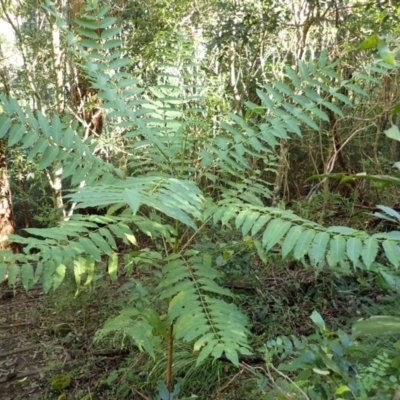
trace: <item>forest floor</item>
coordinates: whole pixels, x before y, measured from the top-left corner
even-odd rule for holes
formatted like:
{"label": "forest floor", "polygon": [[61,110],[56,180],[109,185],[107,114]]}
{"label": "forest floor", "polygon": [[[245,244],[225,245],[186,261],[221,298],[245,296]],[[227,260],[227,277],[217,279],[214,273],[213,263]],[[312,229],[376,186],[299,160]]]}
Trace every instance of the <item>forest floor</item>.
{"label": "forest floor", "polygon": [[[0,400],[15,400],[74,399],[93,398],[90,393],[91,389],[99,386],[101,379],[118,366],[126,353],[120,350],[95,348],[93,344],[94,332],[101,327],[106,317],[104,307],[118,291],[118,287],[122,284],[121,280],[116,284],[109,284],[107,289],[97,288],[96,293],[84,293],[74,299],[74,291],[70,297],[60,287],[61,295],[44,295],[40,284],[27,292],[21,287],[16,288],[16,294],[3,283],[0,287]],[[52,385],[58,374],[58,381],[74,376],[68,388],[68,395],[61,390],[53,390]],[[107,396],[102,399],[116,399]]]}
{"label": "forest floor", "polygon": [[[45,295],[40,284],[27,292],[21,287],[17,287],[15,292],[4,283],[0,285],[0,400],[87,400],[150,399],[148,392],[149,384],[143,382],[157,367],[160,371],[151,384],[154,391],[158,380],[164,379],[163,360],[157,362],[131,348],[130,350],[118,350],[118,342],[114,348],[112,340],[95,345],[92,341],[97,330],[101,328],[108,317],[116,315],[124,304],[121,295],[129,278],[123,276],[114,282],[104,277],[92,286],[85,287],[77,294],[73,278],[66,279],[56,292]],[[296,264],[283,266],[272,265],[256,267],[254,273],[255,279],[248,281],[242,279],[226,283],[230,288],[245,300],[241,307],[250,317],[253,335],[260,344],[279,335],[309,335],[315,329],[309,317],[313,310],[318,310],[329,325],[333,327],[343,326],[351,319],[358,318],[365,313],[365,306],[375,302],[375,295],[369,286],[365,285],[366,290],[353,290],[358,283],[344,279],[336,282],[328,272],[318,275]],[[208,363],[202,371],[194,371],[195,381],[189,391],[197,394],[202,391],[206,379],[212,378],[200,399],[215,400],[241,400],[251,393],[253,400],[266,398],[256,394],[257,383],[246,369],[236,369],[226,364]],[[195,366],[195,355],[187,348],[176,351],[176,357],[182,357],[183,374],[187,373],[188,365]],[[59,385],[62,380],[70,380],[65,389],[54,389],[55,379]],[[213,368],[219,380],[212,380]],[[136,276],[140,281],[145,276]]]}

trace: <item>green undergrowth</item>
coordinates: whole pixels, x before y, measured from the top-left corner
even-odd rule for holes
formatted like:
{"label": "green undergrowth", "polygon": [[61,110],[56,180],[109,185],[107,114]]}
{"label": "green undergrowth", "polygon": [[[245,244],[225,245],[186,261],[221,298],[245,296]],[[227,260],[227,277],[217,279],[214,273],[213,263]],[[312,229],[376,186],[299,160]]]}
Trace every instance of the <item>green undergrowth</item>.
{"label": "green undergrowth", "polygon": [[[226,253],[220,251],[220,268],[225,274],[224,284],[236,294],[235,302],[249,318],[252,335],[250,339],[254,352],[264,357],[268,363],[243,362],[238,369],[228,362],[209,359],[196,367],[197,355],[189,344],[176,342],[174,346],[173,376],[180,394],[175,398],[183,399],[195,395],[200,399],[265,399],[302,397],[301,389],[321,393],[333,391],[327,382],[324,388],[314,387],[322,376],[312,371],[307,375],[302,375],[311,368],[303,361],[283,372],[275,370],[281,364],[289,364],[300,357],[302,351],[308,348],[317,354],[334,340],[337,336],[335,332],[350,332],[351,323],[362,317],[377,315],[400,315],[397,306],[399,299],[371,273],[345,276],[326,271],[317,272],[295,261],[283,262],[272,254],[266,262],[261,261],[249,243],[235,243],[231,237],[231,247],[220,244]],[[164,342],[153,358],[134,347],[123,337],[115,335],[95,344],[93,340],[97,331],[110,316],[115,315],[135,299],[130,289],[133,281],[156,285],[154,275],[135,271],[133,276],[121,276],[113,282],[101,275],[106,266],[99,263],[96,267],[97,281],[77,290],[74,277],[69,275],[58,290],[46,296],[41,310],[37,312],[37,319],[55,339],[47,350],[49,366],[45,379],[50,380],[53,375],[66,374],[71,377],[71,386],[65,391],[70,399],[82,399],[89,395],[99,399],[126,399],[136,392],[154,399],[163,392],[159,382],[164,381],[167,362],[167,346]],[[392,363],[398,354],[392,337],[362,340],[362,345],[354,346],[343,360],[354,369],[365,371],[366,381],[373,378],[366,375],[369,367],[385,362],[385,374],[376,385],[390,382]],[[320,313],[330,334],[318,334],[318,327],[310,317],[316,310]],[[54,361],[53,352],[62,350],[72,355],[68,362]],[[56,399],[60,394],[51,390],[47,381],[42,384],[48,399]],[[378,361],[370,355],[383,353],[387,359]],[[296,340],[305,345],[303,350],[296,349]],[[198,246],[208,247],[206,241]],[[294,383],[289,382],[299,376]]]}

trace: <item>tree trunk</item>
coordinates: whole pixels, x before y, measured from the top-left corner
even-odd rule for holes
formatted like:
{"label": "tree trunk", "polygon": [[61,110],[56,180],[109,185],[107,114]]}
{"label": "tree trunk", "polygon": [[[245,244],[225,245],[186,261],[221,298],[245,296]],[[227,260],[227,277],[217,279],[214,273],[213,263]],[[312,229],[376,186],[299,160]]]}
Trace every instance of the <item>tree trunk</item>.
{"label": "tree trunk", "polygon": [[12,205],[11,192],[9,178],[7,171],[7,166],[5,148],[4,143],[0,141],[0,250],[11,250],[18,253],[18,247],[12,243],[8,242],[9,235],[16,233],[16,225]]}

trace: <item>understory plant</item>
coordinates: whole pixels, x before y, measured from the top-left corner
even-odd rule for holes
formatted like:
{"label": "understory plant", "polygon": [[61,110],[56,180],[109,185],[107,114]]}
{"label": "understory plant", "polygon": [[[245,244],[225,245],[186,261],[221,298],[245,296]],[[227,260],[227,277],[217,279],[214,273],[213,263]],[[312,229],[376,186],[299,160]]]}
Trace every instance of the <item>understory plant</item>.
{"label": "understory plant", "polygon": [[[248,339],[250,332],[247,317],[235,306],[233,293],[221,284],[223,276],[211,251],[200,252],[195,245],[206,229],[228,229],[254,246],[262,259],[273,249],[281,253],[282,258],[292,257],[318,270],[329,267],[340,273],[374,268],[377,258],[382,256],[394,267],[400,266],[399,238],[395,233],[373,234],[341,226],[325,227],[281,208],[265,205],[271,196],[268,173],[276,174],[277,149],[294,134],[300,137],[303,125],[318,131],[320,121],[328,121],[327,110],[342,116],[338,100],[351,104],[350,99],[340,92],[341,87],[361,93],[362,78],[356,75],[353,82],[346,81],[339,87],[330,83],[338,61],[331,62],[323,51],[318,60],[299,61],[296,70],[287,66],[285,81],[264,82],[258,91],[257,104],[248,101],[245,116],[230,113],[222,117],[214,133],[204,107],[207,81],[201,71],[201,62],[196,59],[193,42],[180,30],[170,38],[160,38],[158,73],[153,84],[146,86],[130,70],[131,60],[124,56],[116,18],[107,16],[108,6],[98,8],[86,5],[85,12],[77,21],[79,35],[74,35],[60,20],[67,51],[79,59],[82,70],[101,101],[101,107],[107,115],[110,137],[118,136],[121,154],[126,158],[126,165],[112,164],[99,156],[100,138],[88,136],[70,118],[55,113],[49,115],[22,105],[12,97],[1,96],[0,137],[7,145],[29,151],[26,159],[38,161],[39,170],[60,171],[69,207],[67,217],[54,228],[26,228],[27,237],[12,235],[9,239],[23,247],[22,253],[1,252],[0,279],[7,275],[9,285],[15,287],[20,280],[27,291],[40,281],[45,292],[58,289],[68,269],[73,268],[77,285],[88,285],[93,281],[95,265],[107,259],[109,276],[114,281],[122,271],[131,274],[145,264],[156,280],[156,290],[139,285],[133,289],[137,297],[115,317],[111,317],[97,333],[95,340],[111,335],[118,345],[133,345],[155,357],[162,344],[167,344],[166,389],[173,391],[173,353],[175,340],[191,343],[199,364],[209,357],[218,358],[224,356],[235,365],[239,365],[239,356],[252,353]],[[120,241],[135,248],[120,266],[119,245]],[[140,246],[143,236],[160,245],[145,249]],[[53,18],[59,18],[57,11],[47,6]],[[79,211],[104,209],[98,214]],[[262,169],[253,168],[261,160]]]}

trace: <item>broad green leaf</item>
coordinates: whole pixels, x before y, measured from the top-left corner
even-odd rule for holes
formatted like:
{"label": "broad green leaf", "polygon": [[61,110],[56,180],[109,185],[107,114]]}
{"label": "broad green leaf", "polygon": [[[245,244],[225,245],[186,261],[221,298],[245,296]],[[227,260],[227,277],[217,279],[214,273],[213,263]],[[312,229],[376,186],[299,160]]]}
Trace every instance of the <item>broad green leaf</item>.
{"label": "broad green leaf", "polygon": [[29,264],[23,264],[21,268],[21,277],[22,283],[24,287],[27,291],[32,287],[32,283],[34,279],[33,267]]}
{"label": "broad green leaf", "polygon": [[373,262],[374,262],[378,252],[379,248],[378,241],[371,237],[364,241],[364,243],[361,255],[363,261],[367,268],[370,268]]}
{"label": "broad green leaf", "polygon": [[380,271],[380,273],[387,283],[391,290],[395,290],[396,292],[400,293],[400,278],[397,276],[392,275],[387,273],[383,271]]}
{"label": "broad green leaf", "polygon": [[40,171],[50,166],[58,156],[60,150],[58,147],[54,146],[48,146],[44,152],[39,162],[39,163],[38,167]]}
{"label": "broad green leaf", "polygon": [[108,255],[112,253],[112,250],[110,246],[107,242],[99,233],[95,232],[90,232],[89,235],[90,238],[93,242],[104,254],[108,254]]}
{"label": "broad green leaf", "polygon": [[52,286],[53,282],[53,275],[55,271],[55,265],[53,261],[52,260],[48,260],[44,262],[42,277],[42,285],[44,293],[48,293]]}
{"label": "broad green leaf", "polygon": [[301,76],[304,81],[308,82],[310,79],[308,68],[306,64],[300,60],[298,62],[299,69]]}
{"label": "broad green leaf", "polygon": [[399,141],[400,141],[400,132],[399,128],[395,125],[392,125],[391,128],[388,129],[384,131],[385,134],[388,138],[393,139]]}
{"label": "broad green leaf", "polygon": [[388,64],[392,66],[395,66],[396,64],[396,57],[397,51],[390,51],[388,46],[386,45],[379,45],[378,48],[379,54],[383,61]]}
{"label": "broad green leaf", "polygon": [[271,219],[271,216],[269,215],[262,215],[254,224],[251,231],[251,235],[254,236],[258,233],[263,226]]}
{"label": "broad green leaf", "polygon": [[322,50],[320,54],[320,56],[318,62],[318,67],[321,69],[325,67],[327,62],[328,56],[328,54],[326,50]]}
{"label": "broad green leaf", "polygon": [[296,244],[302,233],[304,229],[300,226],[296,226],[298,225],[292,227],[286,236],[282,247],[282,257],[285,258],[292,250]]}
{"label": "broad green leaf", "polygon": [[278,218],[271,221],[268,225],[263,235],[262,242],[263,247],[266,247],[267,252],[276,244],[277,244],[290,228],[291,227],[291,223]]}
{"label": "broad green leaf", "polygon": [[354,229],[349,227],[343,226],[332,226],[327,228],[327,232],[342,234],[346,235],[350,235],[354,233],[355,231]]}
{"label": "broad green leaf", "polygon": [[253,213],[253,211],[248,209],[247,209],[240,211],[235,220],[235,222],[236,229],[239,229],[242,225],[246,219],[248,215],[254,214]]}
{"label": "broad green leaf", "polygon": [[2,139],[8,132],[11,126],[11,119],[3,115],[1,115],[0,118],[0,139]]}
{"label": "broad green leaf", "polygon": [[131,60],[126,58],[121,59],[115,60],[110,63],[109,68],[112,69],[116,70],[117,69],[131,64]]}
{"label": "broad green leaf", "polygon": [[311,243],[315,236],[316,232],[312,229],[308,229],[308,230],[303,231],[294,248],[294,258],[297,259],[302,259],[304,256],[309,250]]}
{"label": "broad green leaf", "polygon": [[347,240],[346,247],[347,255],[351,262],[352,260],[353,264],[356,264],[361,254],[362,250],[362,243],[360,239],[352,237]]}
{"label": "broad green leaf", "polygon": [[63,264],[59,264],[55,271],[53,275],[53,290],[55,290],[60,286],[63,281],[65,277],[66,270],[67,270],[65,265]]}
{"label": "broad green leaf", "polygon": [[4,282],[3,281],[6,275],[8,269],[7,264],[3,263],[0,263],[0,282]]}
{"label": "broad green leaf", "polygon": [[290,78],[291,79],[293,84],[296,88],[300,88],[301,84],[300,78],[298,76],[294,70],[290,67],[286,67],[285,69],[286,73]]}
{"label": "broad green leaf", "polygon": [[[101,32],[101,38],[104,40],[106,40],[112,37],[117,35],[121,32],[121,28],[119,27],[116,27],[112,28],[106,29]],[[108,41],[104,44],[107,45]]]}
{"label": "broad green leaf", "polygon": [[259,218],[260,214],[259,212],[254,211],[249,215],[247,216],[245,221],[242,226],[242,235],[245,236],[247,235],[254,225],[258,218]]}
{"label": "broad green leaf", "polygon": [[8,268],[8,285],[13,287],[17,284],[20,274],[20,268],[19,266],[15,264],[11,264]]}
{"label": "broad green leaf", "polygon": [[85,18],[78,18],[74,20],[74,22],[82,27],[97,31],[99,27],[98,23],[95,21]]}
{"label": "broad green leaf", "polygon": [[27,157],[28,161],[32,161],[35,156],[39,153],[43,153],[48,146],[49,144],[48,140],[45,140],[47,139],[41,137],[38,140],[35,144],[34,146],[29,153]]}
{"label": "broad green leaf", "polygon": [[99,28],[102,29],[107,29],[112,25],[117,22],[117,18],[115,17],[106,17],[102,19],[101,19],[99,23]]}
{"label": "broad green leaf", "polygon": [[11,129],[9,133],[8,147],[10,147],[14,145],[20,141],[24,135],[26,131],[26,127],[22,125],[18,124],[15,124]]}
{"label": "broad green leaf", "polygon": [[344,85],[344,86],[356,93],[360,94],[364,96],[368,96],[368,93],[359,86],[354,84],[348,83]]}
{"label": "broad green leaf", "polygon": [[[283,101],[283,97],[280,92],[279,92],[270,86],[268,85],[264,85],[264,87],[270,95],[274,98],[277,103],[281,103]],[[263,100],[262,98],[261,100]]]}
{"label": "broad green leaf", "polygon": [[391,208],[386,206],[380,205],[379,205],[376,207],[380,209],[383,211],[387,214],[394,218],[395,221],[399,223],[400,223],[400,215],[398,212]]}
{"label": "broad green leaf", "polygon": [[89,255],[95,259],[95,260],[100,262],[101,260],[101,254],[98,249],[91,240],[85,237],[80,237],[78,240],[79,244],[80,243],[87,253]]}
{"label": "broad green leaf", "polygon": [[322,317],[317,311],[313,311],[312,315],[310,317],[311,319],[320,330],[322,332],[324,332],[326,329],[325,323]]}
{"label": "broad green leaf", "polygon": [[356,338],[362,336],[369,335],[374,336],[389,335],[400,334],[400,317],[390,316],[375,316],[365,320],[361,320],[354,323],[352,329],[352,335]]}
{"label": "broad green leaf", "polygon": [[343,116],[343,113],[341,109],[340,109],[334,104],[328,101],[323,101],[322,104],[324,106],[335,113],[336,114],[340,116]]}
{"label": "broad green leaf", "polygon": [[98,231],[98,233],[104,237],[106,240],[107,238],[107,242],[111,247],[112,249],[116,249],[117,247],[117,245],[114,238],[108,229],[104,228],[100,228]]}
{"label": "broad green leaf", "polygon": [[285,94],[289,96],[292,96],[293,94],[292,90],[285,84],[281,82],[277,81],[274,82],[274,87],[276,88]]}
{"label": "broad green leaf", "polygon": [[376,48],[379,44],[384,44],[385,42],[384,40],[380,38],[375,34],[366,38],[357,48],[357,50],[364,50]]}
{"label": "broad green leaf", "polygon": [[319,118],[325,121],[329,122],[329,118],[327,114],[316,106],[311,106],[313,107],[307,107],[307,108],[310,112],[314,114]]}
{"label": "broad green leaf", "polygon": [[51,134],[51,129],[49,123],[49,122],[45,116],[40,112],[38,112],[37,115],[37,119],[39,123],[42,133],[46,138],[50,138]]}
{"label": "broad green leaf", "polygon": [[352,390],[347,386],[343,385],[339,387],[338,387],[335,392],[335,395],[340,395],[346,392],[350,392]]}
{"label": "broad green leaf", "polygon": [[81,46],[89,48],[89,49],[102,50],[102,45],[98,43],[93,40],[87,39],[83,39],[79,41],[79,43]]}
{"label": "broad green leaf", "polygon": [[22,141],[22,144],[20,145],[20,149],[26,149],[30,147],[36,142],[38,138],[38,134],[37,133],[33,131],[28,131],[23,137],[21,141]]}
{"label": "broad green leaf", "polygon": [[79,35],[84,36],[85,36],[92,39],[97,40],[100,38],[96,31],[90,29],[77,27],[75,30]]}
{"label": "broad green leaf", "polygon": [[239,211],[239,209],[232,207],[228,207],[230,208],[225,209],[225,213],[223,215],[220,219],[222,225],[227,225],[231,219],[237,215]]}
{"label": "broad green leaf", "polygon": [[118,264],[118,254],[114,253],[112,253],[110,257],[109,255],[108,268],[108,272],[110,277],[112,281],[116,281],[117,280]]}
{"label": "broad green leaf", "polygon": [[399,267],[400,261],[400,245],[395,241],[389,240],[385,240],[382,245],[385,252],[385,254],[390,262],[397,268]]}
{"label": "broad green leaf", "polygon": [[346,241],[344,237],[339,235],[338,235],[334,237],[333,237],[330,242],[330,248],[327,255],[327,260],[330,267],[335,267],[342,259],[343,261],[345,257],[346,245]]}
{"label": "broad green leaf", "polygon": [[133,211],[133,214],[136,214],[141,204],[141,196],[138,190],[134,189],[126,189],[123,193],[123,200],[130,206]]}
{"label": "broad green leaf", "polygon": [[308,252],[310,259],[312,265],[317,265],[323,262],[325,259],[326,248],[328,243],[330,239],[330,235],[326,232],[319,232],[315,236],[309,251]]}

